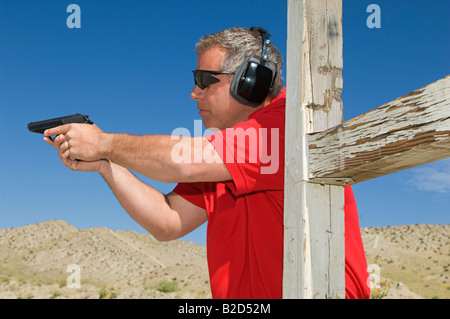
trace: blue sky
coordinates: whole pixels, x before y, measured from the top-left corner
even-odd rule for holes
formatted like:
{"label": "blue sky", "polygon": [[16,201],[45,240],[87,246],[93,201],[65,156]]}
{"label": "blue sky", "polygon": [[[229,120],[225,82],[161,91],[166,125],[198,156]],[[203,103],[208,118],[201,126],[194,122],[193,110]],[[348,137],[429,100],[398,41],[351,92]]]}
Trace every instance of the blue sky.
{"label": "blue sky", "polygon": [[[196,62],[194,44],[202,35],[237,25],[242,27],[263,26],[272,34],[272,41],[286,57],[287,1],[263,0],[156,1],[44,0],[31,1],[17,0],[0,0],[0,228],[15,227],[55,219],[62,219],[79,228],[99,227],[143,231],[125,212],[100,176],[94,173],[72,172],[61,164],[55,150],[42,141],[42,136],[28,132],[26,126],[28,122],[77,113],[89,114],[92,120],[105,131],[138,134],[170,134],[176,128],[184,127],[193,132],[195,120],[200,120],[196,104],[188,95],[193,87],[192,72]],[[342,96],[344,104],[344,119],[347,120],[446,76],[450,69],[448,54],[450,50],[448,15],[450,4],[448,0],[418,1],[344,0],[343,22],[344,34],[344,88]],[[450,224],[450,160],[444,160],[359,184],[354,186],[362,227],[414,224]],[[67,6],[77,3],[81,9],[81,29],[71,29],[66,26]],[[369,15],[366,11],[369,4],[378,4],[381,10],[381,29],[369,29],[365,21]],[[202,226],[184,239],[204,244],[206,227]],[[139,175],[142,179],[163,192],[169,192],[175,185],[158,183]]]}

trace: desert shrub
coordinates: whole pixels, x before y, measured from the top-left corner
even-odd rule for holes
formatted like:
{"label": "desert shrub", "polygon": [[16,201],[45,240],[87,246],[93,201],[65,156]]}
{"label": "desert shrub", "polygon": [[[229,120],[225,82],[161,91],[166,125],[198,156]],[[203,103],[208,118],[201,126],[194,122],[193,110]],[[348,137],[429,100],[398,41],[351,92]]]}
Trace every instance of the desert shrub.
{"label": "desert shrub", "polygon": [[118,295],[113,289],[102,288],[99,292],[99,299],[113,299],[117,298],[117,294]]}
{"label": "desert shrub", "polygon": [[370,295],[370,299],[382,299],[387,295],[389,291],[392,286],[392,284],[393,283],[382,280],[381,281],[379,287],[375,287],[371,289]]}
{"label": "desert shrub", "polygon": [[169,282],[169,281],[164,280],[159,282],[157,287],[156,289],[160,292],[165,293],[174,292],[178,290],[178,285],[177,281],[173,281]]}

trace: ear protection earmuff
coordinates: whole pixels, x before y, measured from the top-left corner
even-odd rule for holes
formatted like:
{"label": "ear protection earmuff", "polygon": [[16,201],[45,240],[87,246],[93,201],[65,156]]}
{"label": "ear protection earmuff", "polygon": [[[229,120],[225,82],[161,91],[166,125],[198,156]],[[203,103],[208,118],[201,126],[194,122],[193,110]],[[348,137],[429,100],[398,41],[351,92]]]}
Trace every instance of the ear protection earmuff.
{"label": "ear protection earmuff", "polygon": [[269,52],[271,43],[269,39],[270,35],[267,31],[259,27],[252,27],[250,30],[261,33],[263,42],[262,47],[262,57],[254,56],[247,57],[241,64],[236,71],[230,87],[230,93],[237,101],[245,105],[255,107],[261,104],[270,92],[273,84],[276,73],[276,65],[272,62],[268,60]]}

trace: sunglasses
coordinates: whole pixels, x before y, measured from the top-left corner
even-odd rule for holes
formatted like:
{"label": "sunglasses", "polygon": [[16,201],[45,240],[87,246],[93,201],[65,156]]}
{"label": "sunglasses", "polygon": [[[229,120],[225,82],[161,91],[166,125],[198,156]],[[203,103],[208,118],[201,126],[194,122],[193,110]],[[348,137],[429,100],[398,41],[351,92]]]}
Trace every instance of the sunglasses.
{"label": "sunglasses", "polygon": [[197,86],[201,89],[203,90],[209,86],[215,83],[220,82],[220,79],[217,78],[212,75],[227,74],[234,74],[234,72],[218,71],[199,70],[195,70],[193,71],[192,71],[194,75],[194,81]]}

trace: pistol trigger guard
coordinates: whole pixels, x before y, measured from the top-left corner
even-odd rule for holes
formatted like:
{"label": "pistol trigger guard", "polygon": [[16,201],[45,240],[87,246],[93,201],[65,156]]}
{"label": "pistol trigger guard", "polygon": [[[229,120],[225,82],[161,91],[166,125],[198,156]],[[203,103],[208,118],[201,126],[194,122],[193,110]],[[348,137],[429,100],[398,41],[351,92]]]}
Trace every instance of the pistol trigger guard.
{"label": "pistol trigger guard", "polygon": [[53,141],[54,141],[56,137],[60,135],[61,134],[59,134],[55,135],[53,138],[53,136],[49,136],[50,140]]}
{"label": "pistol trigger guard", "polygon": [[54,136],[55,137],[49,136],[49,137],[51,141],[54,141],[56,137],[60,135],[61,134],[58,134]]}

